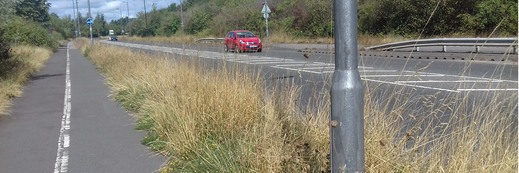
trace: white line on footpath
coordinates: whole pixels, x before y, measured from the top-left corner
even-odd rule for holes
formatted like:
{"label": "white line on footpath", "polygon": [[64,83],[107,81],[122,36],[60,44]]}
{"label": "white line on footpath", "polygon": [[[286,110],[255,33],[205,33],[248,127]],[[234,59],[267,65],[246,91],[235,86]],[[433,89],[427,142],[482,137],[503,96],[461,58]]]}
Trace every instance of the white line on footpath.
{"label": "white line on footpath", "polygon": [[70,136],[69,132],[70,128],[70,124],[71,102],[71,93],[70,70],[70,42],[67,46],[66,70],[66,86],[64,100],[64,107],[59,138],[58,142],[58,146],[56,159],[54,173],[66,173],[68,170],[68,165],[69,151],[68,151],[70,144]]}

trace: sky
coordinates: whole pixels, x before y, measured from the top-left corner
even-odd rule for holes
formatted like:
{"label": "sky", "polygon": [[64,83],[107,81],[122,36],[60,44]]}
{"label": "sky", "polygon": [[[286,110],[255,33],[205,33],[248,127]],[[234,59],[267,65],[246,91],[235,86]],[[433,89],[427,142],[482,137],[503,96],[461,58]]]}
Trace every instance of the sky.
{"label": "sky", "polygon": [[[129,14],[130,18],[134,18],[138,12],[144,12],[144,0],[90,0],[90,9],[94,20],[97,13],[104,14],[106,22],[110,22],[112,20],[116,20],[122,17],[126,17],[128,13],[128,10],[126,2],[128,2],[129,10]],[[47,0],[51,5],[49,12],[52,13],[56,13],[58,16],[63,17],[69,15],[74,17],[73,12],[73,0]],[[179,4],[180,0],[146,0],[146,11],[151,11],[153,3],[158,9],[167,8],[170,4],[175,3]],[[81,16],[86,16],[88,12],[88,0],[77,0],[79,7],[79,12],[83,15]]]}

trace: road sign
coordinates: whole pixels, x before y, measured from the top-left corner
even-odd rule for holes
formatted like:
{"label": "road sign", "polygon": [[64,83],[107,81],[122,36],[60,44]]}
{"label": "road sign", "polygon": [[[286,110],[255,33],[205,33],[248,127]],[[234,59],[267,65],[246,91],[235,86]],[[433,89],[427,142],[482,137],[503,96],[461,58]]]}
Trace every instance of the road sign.
{"label": "road sign", "polygon": [[269,13],[271,13],[271,11],[266,3],[265,4],[264,2],[263,7],[261,12],[263,13],[263,17],[266,19],[269,18]]}
{"label": "road sign", "polygon": [[86,23],[90,26],[94,25],[93,24],[93,22],[91,18],[88,18],[86,21]]}

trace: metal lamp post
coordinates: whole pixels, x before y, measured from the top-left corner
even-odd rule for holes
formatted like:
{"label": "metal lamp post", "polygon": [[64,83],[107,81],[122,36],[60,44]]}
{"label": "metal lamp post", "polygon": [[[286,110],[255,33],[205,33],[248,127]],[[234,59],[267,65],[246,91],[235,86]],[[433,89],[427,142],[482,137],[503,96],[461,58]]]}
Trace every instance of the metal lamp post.
{"label": "metal lamp post", "polygon": [[365,172],[364,139],[364,90],[358,69],[357,16],[357,1],[347,0],[334,0],[334,12],[335,52],[335,70],[333,75],[331,91],[330,141],[331,147],[331,173],[342,173],[346,172],[350,173]]}

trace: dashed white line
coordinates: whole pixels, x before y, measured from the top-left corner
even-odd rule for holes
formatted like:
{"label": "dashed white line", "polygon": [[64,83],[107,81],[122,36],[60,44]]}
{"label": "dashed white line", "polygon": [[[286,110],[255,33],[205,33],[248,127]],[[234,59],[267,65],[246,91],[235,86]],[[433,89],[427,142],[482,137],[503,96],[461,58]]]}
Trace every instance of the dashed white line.
{"label": "dashed white line", "polygon": [[71,93],[70,70],[70,42],[67,46],[66,69],[66,86],[64,100],[64,106],[58,143],[58,146],[56,159],[54,173],[66,173],[68,170],[68,165],[69,151],[68,151],[70,144],[70,136],[69,132],[70,128],[70,124],[71,102]]}

